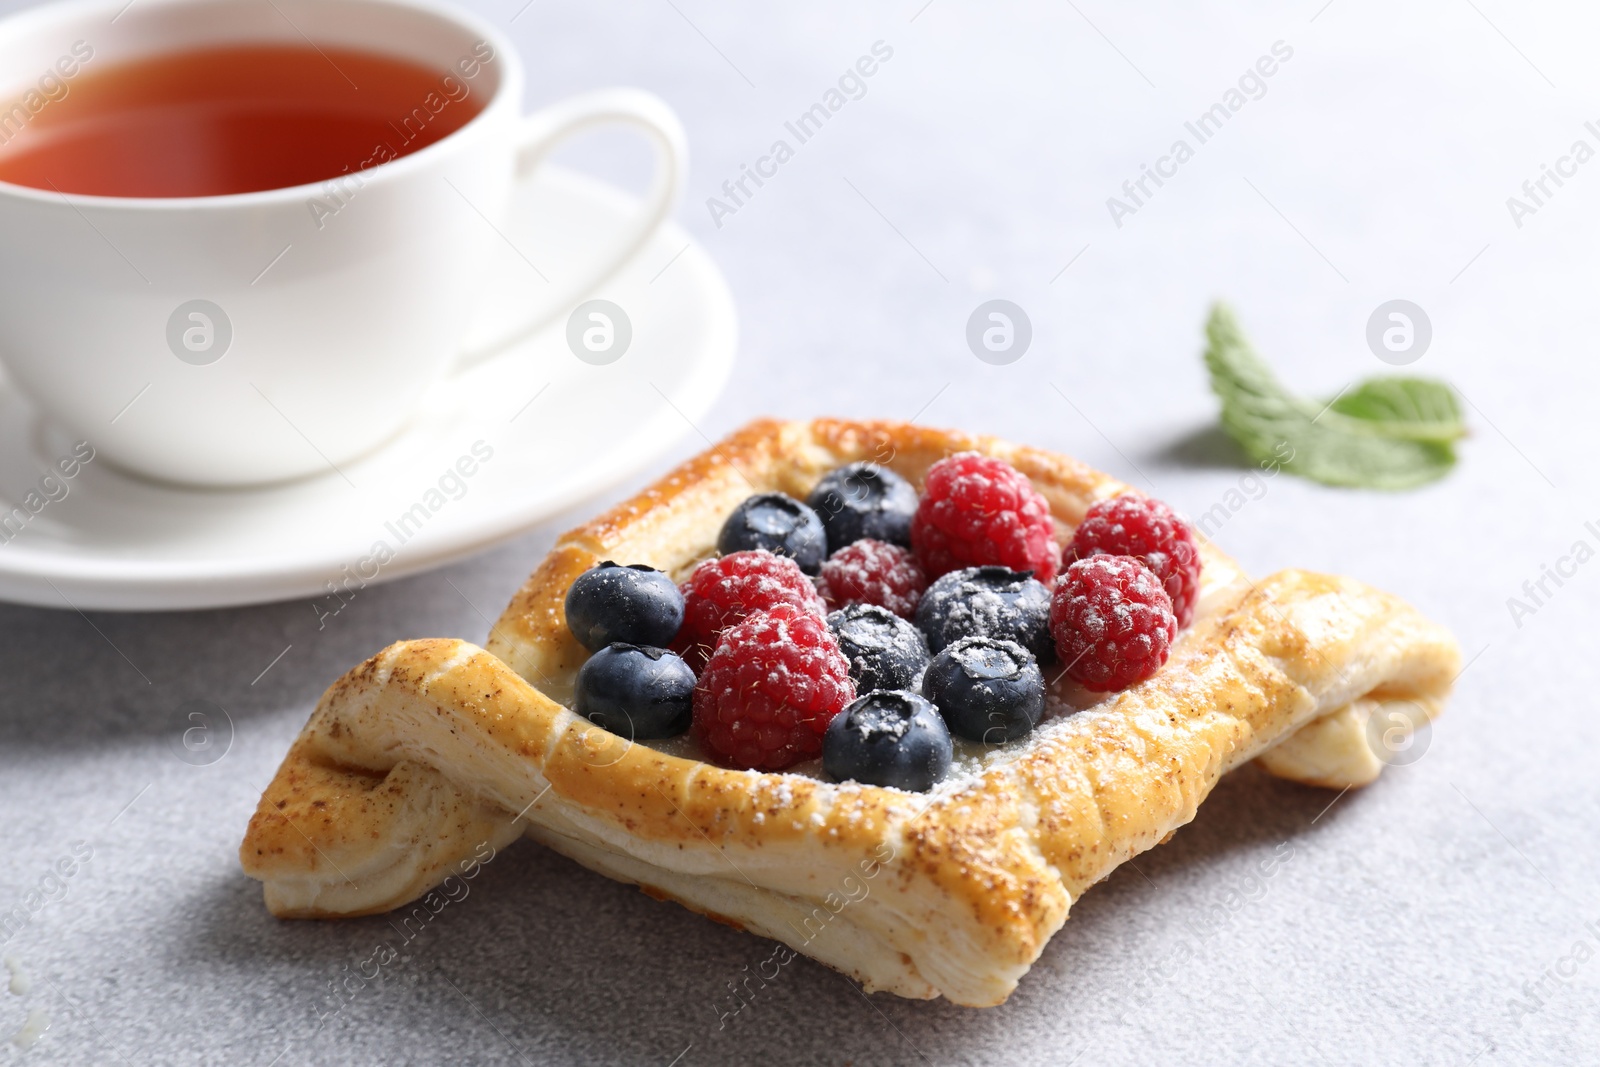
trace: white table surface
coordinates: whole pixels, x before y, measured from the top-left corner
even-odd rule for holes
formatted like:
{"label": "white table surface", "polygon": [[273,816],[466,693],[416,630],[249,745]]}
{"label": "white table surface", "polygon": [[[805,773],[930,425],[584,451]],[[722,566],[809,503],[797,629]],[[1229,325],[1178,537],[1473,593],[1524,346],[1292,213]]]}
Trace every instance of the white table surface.
{"label": "white table surface", "polygon": [[[771,946],[594,875],[528,842],[511,849],[414,944],[396,978],[366,988],[319,1030],[330,988],[389,931],[383,919],[287,924],[270,919],[234,854],[257,797],[325,684],[393,638],[442,634],[476,639],[558,532],[594,509],[586,506],[477,559],[365,592],[321,631],[307,602],[163,616],[0,608],[0,911],[42,886],[55,893],[3,947],[33,981],[27,995],[0,994],[0,1037],[40,1009],[52,1025],[31,1051],[1,1050],[14,1063],[1326,1063],[1577,1063],[1600,1057],[1600,936],[1595,621],[1600,562],[1585,565],[1519,626],[1506,604],[1600,520],[1595,427],[1600,161],[1585,165],[1518,228],[1505,202],[1600,119],[1593,11],[1495,0],[1142,5],[929,3],[762,5],[479,0],[473,6],[511,30],[530,64],[530,103],[618,82],[656,90],[684,115],[695,159],[682,219],[726,270],[742,313],[742,358],[722,400],[655,472],[757,413],[919,417],[1078,454],[1198,515],[1239,484],[1245,470],[1215,424],[1197,352],[1207,303],[1225,296],[1288,382],[1320,395],[1384,368],[1364,345],[1365,320],[1378,303],[1401,296],[1427,309],[1435,340],[1414,371],[1448,377],[1471,403],[1460,468],[1443,483],[1404,495],[1335,491],[1280,476],[1215,534],[1255,574],[1290,565],[1351,574],[1399,592],[1454,628],[1471,663],[1423,758],[1341,798],[1243,770],[1223,782],[1190,827],[1088,893],[1006,1006],[982,1011],[875,995],[804,959],[719,1030],[725,986],[767,957]],[[1280,40],[1294,55],[1138,212],[1114,226],[1105,203]],[[894,55],[739,211],[715,225],[705,203],[881,39]],[[967,315],[992,296],[1017,301],[1033,320],[1032,349],[1009,367],[979,363],[963,341]],[[224,759],[194,768],[172,755],[191,700],[227,708],[235,735]],[[627,153],[603,142],[571,157],[624,177],[638,169]],[[58,889],[48,872],[77,846],[93,857]],[[1287,841],[1293,858],[1252,888],[1254,864]]]}

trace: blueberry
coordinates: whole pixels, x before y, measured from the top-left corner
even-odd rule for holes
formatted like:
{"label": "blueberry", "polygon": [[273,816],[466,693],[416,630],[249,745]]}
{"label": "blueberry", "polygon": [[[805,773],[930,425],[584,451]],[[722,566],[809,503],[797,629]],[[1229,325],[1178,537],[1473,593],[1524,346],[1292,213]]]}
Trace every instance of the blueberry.
{"label": "blueberry", "polygon": [[578,672],[574,710],[588,720],[620,736],[637,740],[672,737],[682,733],[690,726],[696,677],[679,655],[661,648],[616,642],[594,653]]}
{"label": "blueberry", "polygon": [[858,692],[913,689],[918,677],[929,661],[929,651],[922,635],[912,624],[882,607],[864,604],[855,604],[827,615],[827,622],[850,665],[849,672]]}
{"label": "blueberry", "polygon": [[1026,649],[1011,641],[975,637],[958,640],[934,656],[924,675],[922,694],[939,708],[953,733],[968,739],[994,745],[1028,735],[1041,717],[1044,706],[1044,682],[1036,660]]}
{"label": "blueberry", "polygon": [[832,719],[823,737],[823,763],[826,773],[837,781],[851,780],[867,784],[920,792],[928,790],[947,775],[953,756],[950,732],[934,705],[914,693],[902,691],[875,691],[850,703]]}
{"label": "blueberry", "polygon": [[565,600],[565,612],[568,626],[579,642],[593,652],[616,641],[648,646],[667,646],[676,636],[684,615],[684,598],[677,585],[665,573],[644,565],[621,566],[608,560],[581,574],[570,587]]}
{"label": "blueberry", "polygon": [[985,637],[1013,641],[1029,650],[1040,663],[1050,664],[1055,658],[1054,642],[1049,630],[1050,591],[1027,571],[1013,571],[1001,566],[981,566],[950,572],[929,585],[915,612],[915,621],[928,640],[930,650],[935,654],[961,637]]}
{"label": "blueberry", "polygon": [[918,505],[917,493],[910,483],[893,471],[873,463],[855,462],[832,470],[821,479],[806,501],[819,515],[825,527],[830,553],[861,539],[873,539],[910,547],[910,524]]}
{"label": "blueberry", "polygon": [[826,553],[826,535],[820,518],[810,507],[782,493],[764,493],[749,497],[735,508],[722,527],[717,540],[718,551],[724,555],[746,550],[762,549],[793,558],[804,573],[818,575]]}

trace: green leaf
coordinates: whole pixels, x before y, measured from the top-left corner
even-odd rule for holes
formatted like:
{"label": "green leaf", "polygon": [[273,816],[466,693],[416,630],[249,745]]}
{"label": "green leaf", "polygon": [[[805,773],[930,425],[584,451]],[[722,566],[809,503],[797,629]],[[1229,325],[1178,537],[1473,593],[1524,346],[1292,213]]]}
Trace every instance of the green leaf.
{"label": "green leaf", "polygon": [[1374,431],[1390,437],[1447,443],[1465,435],[1465,425],[1456,394],[1448,385],[1434,380],[1410,377],[1382,377],[1368,380],[1338,397],[1331,404],[1331,411],[1365,422]]}
{"label": "green leaf", "polygon": [[1436,481],[1450,470],[1456,461],[1449,437],[1417,437],[1418,427],[1429,426],[1440,434],[1446,422],[1438,390],[1444,390],[1454,411],[1454,396],[1445,385],[1423,383],[1427,388],[1406,390],[1410,402],[1402,404],[1397,389],[1374,382],[1363,383],[1354,393],[1363,398],[1356,406],[1359,416],[1300,398],[1285,390],[1247,341],[1230,310],[1220,303],[1213,308],[1206,327],[1208,345],[1204,354],[1213,390],[1222,401],[1221,425],[1261,466],[1284,470],[1328,485],[1400,490]]}

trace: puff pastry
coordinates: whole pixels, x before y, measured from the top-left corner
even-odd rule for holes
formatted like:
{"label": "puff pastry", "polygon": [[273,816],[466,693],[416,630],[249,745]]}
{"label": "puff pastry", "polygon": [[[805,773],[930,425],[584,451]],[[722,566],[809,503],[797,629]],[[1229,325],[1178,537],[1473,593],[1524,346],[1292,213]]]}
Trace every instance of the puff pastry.
{"label": "puff pastry", "polygon": [[523,833],[603,874],[792,947],[860,980],[867,989],[983,1007],[1004,1001],[1087,888],[1188,822],[1222,774],[1258,756],[1272,773],[1332,787],[1367,783],[1382,766],[1363,739],[1367,717],[1387,702],[1405,702],[1421,718],[1437,713],[1460,664],[1452,637],[1398,599],[1352,580],[1288,569],[1255,583],[1212,545],[1203,545],[1202,594],[1196,618],[1156,676],[1124,692],[1098,697],[1057,681],[1053,714],[1026,738],[976,756],[928,795],[802,776],[727,770],[695,759],[682,743],[635,744],[593,726],[564,707],[586,654],[564,625],[563,598],[573,578],[602,559],[647,563],[681,576],[712,549],[722,517],[750,493],[777,490],[802,498],[825,471],[852,460],[877,460],[918,484],[931,463],[956,450],[976,450],[1003,457],[1034,481],[1066,536],[1092,503],[1129,487],[1062,456],[985,437],[900,423],[754,422],[600,517],[562,537],[495,624],[487,650],[454,639],[397,642],[330,687],[263,795],[239,852],[246,873],[264,883],[267,908],[281,917],[348,917],[393,909],[418,898],[489,841],[497,849]]}

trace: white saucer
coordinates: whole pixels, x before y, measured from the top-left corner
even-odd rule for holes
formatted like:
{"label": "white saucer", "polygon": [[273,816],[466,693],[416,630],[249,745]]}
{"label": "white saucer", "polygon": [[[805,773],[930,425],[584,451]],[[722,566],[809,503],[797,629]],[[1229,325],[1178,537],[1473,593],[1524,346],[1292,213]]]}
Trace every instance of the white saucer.
{"label": "white saucer", "polygon": [[[203,608],[328,595],[327,582],[383,581],[431,568],[513,536],[659,462],[660,453],[692,430],[727,381],[736,348],[736,318],[727,285],[707,254],[671,223],[622,271],[593,295],[621,305],[632,322],[632,342],[619,361],[600,367],[580,361],[567,346],[564,315],[523,344],[446,382],[408,431],[372,455],[309,480],[257,489],[206,492],[162,485],[124,474],[96,458],[65,483],[67,495],[44,505],[9,542],[0,534],[0,599],[43,606],[131,610]],[[486,319],[551,290],[535,271],[554,279],[576,275],[595,236],[631,212],[632,199],[594,180],[547,167],[517,203],[494,269]],[[0,513],[9,512],[72,447],[72,440],[46,425],[13,387],[0,382]],[[447,474],[479,441],[489,460],[461,464],[474,472],[457,487]],[[380,543],[394,556],[384,564]]]}

